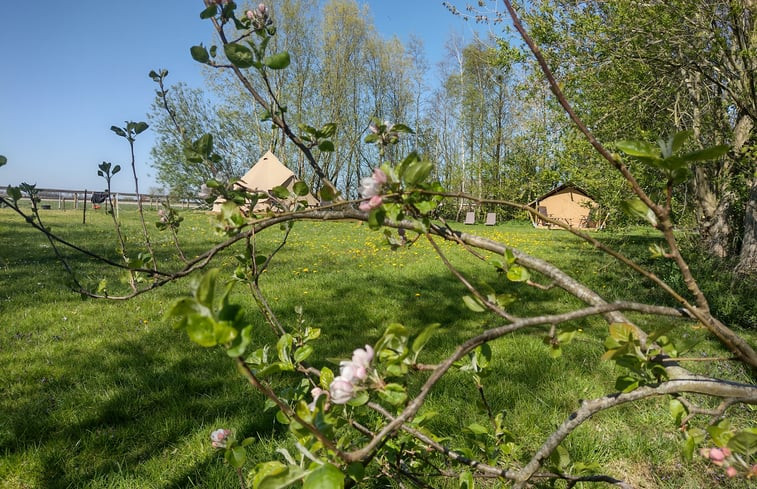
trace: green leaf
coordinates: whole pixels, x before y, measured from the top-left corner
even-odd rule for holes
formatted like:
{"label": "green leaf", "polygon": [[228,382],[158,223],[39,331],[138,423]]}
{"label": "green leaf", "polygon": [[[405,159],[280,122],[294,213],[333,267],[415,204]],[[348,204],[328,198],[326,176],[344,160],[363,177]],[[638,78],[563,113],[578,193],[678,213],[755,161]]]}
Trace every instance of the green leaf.
{"label": "green leaf", "polygon": [[335,147],[332,141],[328,140],[322,140],[318,145],[318,149],[321,151],[327,152],[331,152],[335,151]]}
{"label": "green leaf", "polygon": [[336,133],[337,125],[338,124],[332,123],[328,123],[323,125],[319,132],[321,137],[326,138],[330,138]]}
{"label": "green leaf", "polygon": [[122,137],[127,137],[127,135],[125,131],[123,129],[116,126],[111,126],[111,131]]}
{"label": "green leaf", "polygon": [[671,399],[670,404],[670,412],[673,418],[676,425],[680,425],[684,416],[688,413],[684,405],[677,399]]}
{"label": "green leaf", "polygon": [[751,458],[753,454],[757,451],[757,428],[752,428],[738,432],[728,440],[727,446],[737,452],[746,455],[747,458]]}
{"label": "green leaf", "polygon": [[405,402],[407,398],[407,394],[404,387],[401,384],[391,383],[386,385],[383,389],[378,391],[379,396],[384,400],[390,404],[396,406],[400,405]]}
{"label": "green leaf", "polygon": [[658,147],[652,144],[642,141],[625,140],[614,143],[617,148],[630,156],[639,157],[644,157],[654,159],[659,159],[660,155],[660,151]]}
{"label": "green leaf", "polygon": [[327,201],[333,201],[336,196],[334,190],[331,186],[327,185],[324,185],[320,190],[320,196],[322,200]]}
{"label": "green leaf", "polygon": [[616,379],[615,387],[618,391],[626,393],[634,390],[639,387],[639,380],[633,377],[629,376],[621,376]]}
{"label": "green leaf", "polygon": [[252,334],[253,326],[249,325],[241,330],[239,334],[234,339],[229,347],[226,351],[227,355],[231,357],[236,357],[244,355],[247,347],[250,343],[252,338]]}
{"label": "green leaf", "polygon": [[290,62],[290,55],[286,50],[281,52],[263,59],[263,64],[270,68],[274,70],[278,70],[283,69],[289,66]]}
{"label": "green leaf", "polygon": [[643,202],[638,197],[621,202],[621,207],[624,212],[630,216],[640,218],[655,226],[657,225],[657,219],[653,211]]}
{"label": "green leaf", "polygon": [[248,68],[253,66],[255,61],[252,51],[246,47],[239,44],[226,44],[224,47],[224,51],[230,62],[239,68]]}
{"label": "green leaf", "polygon": [[609,331],[610,337],[621,343],[629,341],[629,337],[634,340],[638,340],[639,336],[638,329],[637,327],[631,324],[625,323],[612,323],[609,327]]}
{"label": "green leaf", "polygon": [[435,323],[428,326],[420,333],[418,335],[413,341],[411,347],[417,359],[417,354],[421,351],[437,329],[440,327],[440,323]]}
{"label": "green leaf", "polygon": [[121,167],[120,165],[116,165],[113,167],[112,174],[113,175],[114,175],[118,173],[121,169]]}
{"label": "green leaf", "polygon": [[280,186],[276,186],[270,190],[270,193],[275,197],[279,199],[286,199],[290,197],[290,193],[288,189],[286,187]]}
{"label": "green leaf", "polygon": [[361,406],[367,403],[369,399],[369,395],[367,391],[363,390],[356,394],[347,404],[354,407]]}
{"label": "green leaf", "polygon": [[190,340],[204,347],[211,347],[216,345],[215,325],[215,321],[211,318],[205,316],[193,315],[187,318],[186,330]]}
{"label": "green leaf", "polygon": [[300,197],[305,196],[309,193],[309,189],[308,185],[304,182],[300,181],[297,181],[293,186],[293,191],[295,195],[300,196]]}
{"label": "green leaf", "polygon": [[723,420],[718,423],[714,425],[708,426],[706,429],[709,434],[712,438],[713,442],[719,447],[726,446],[729,440],[732,436],[731,427],[727,420]]}
{"label": "green leaf", "polygon": [[716,159],[726,154],[731,147],[728,145],[719,145],[713,147],[707,148],[689,153],[682,156],[682,159],[686,161],[704,161]]}
{"label": "green leaf", "polygon": [[675,134],[672,139],[672,143],[671,148],[673,154],[678,153],[681,148],[686,140],[693,135],[693,131],[682,131]]}
{"label": "green leaf", "polygon": [[295,350],[294,357],[295,362],[300,363],[304,361],[312,354],[314,350],[312,346],[307,344]]}
{"label": "green leaf", "polygon": [[292,362],[290,355],[290,351],[293,343],[293,337],[289,334],[283,334],[279,339],[277,343],[277,349],[278,357],[281,362],[285,364],[291,364]]}
{"label": "green leaf", "polygon": [[7,164],[7,159],[4,155],[0,155],[0,167],[5,166],[3,165]]}
{"label": "green leaf", "polygon": [[193,59],[198,62],[203,63],[203,64],[208,63],[209,59],[209,54],[207,50],[204,46],[200,45],[190,47],[190,53]]}
{"label": "green leaf", "polygon": [[139,134],[141,133],[149,127],[147,123],[143,122],[139,122],[135,124],[133,129],[135,134]]}
{"label": "green leaf", "polygon": [[287,466],[280,462],[276,461],[271,461],[256,465],[252,472],[254,474],[252,480],[252,487],[256,489],[261,487],[261,485],[266,478],[273,477],[286,473],[287,469]]}
{"label": "green leaf", "polygon": [[693,454],[698,444],[704,441],[705,435],[704,431],[700,429],[696,428],[692,428],[687,431],[685,435],[686,437],[682,451],[683,458],[690,462],[693,458]]}
{"label": "green leaf", "polygon": [[236,329],[231,326],[228,322],[224,321],[214,321],[214,334],[215,340],[217,344],[224,344],[229,343],[237,337],[238,333]]}
{"label": "green leaf", "polygon": [[464,303],[467,308],[474,312],[484,312],[486,308],[482,305],[480,300],[468,295],[462,297]]}
{"label": "green leaf", "polygon": [[530,273],[526,268],[516,264],[509,266],[506,275],[509,280],[515,282],[524,282],[530,279]]}
{"label": "green leaf", "polygon": [[488,429],[484,426],[478,423],[472,423],[466,427],[466,429],[475,435],[483,435],[488,433]]}
{"label": "green leaf", "polygon": [[344,489],[344,475],[338,468],[331,464],[327,463],[322,465],[309,474],[304,480],[303,489]]}
{"label": "green leaf", "polygon": [[209,308],[212,307],[212,303],[215,291],[215,286],[218,273],[218,269],[211,269],[203,275],[198,285],[194,295],[198,302]]}
{"label": "green leaf", "polygon": [[458,489],[475,489],[475,482],[472,473],[469,471],[465,471],[460,474],[458,481]]}
{"label": "green leaf", "polygon": [[206,19],[211,18],[217,15],[217,6],[216,4],[212,4],[207,8],[200,13],[200,18],[202,19]]}
{"label": "green leaf", "polygon": [[562,445],[558,445],[558,447],[552,453],[549,458],[551,463],[561,470],[567,468],[570,463],[570,456],[568,451]]}
{"label": "green leaf", "polygon": [[419,184],[425,180],[433,169],[433,164],[428,161],[418,161],[411,164],[406,167],[402,175],[403,180],[406,184],[411,186]]}
{"label": "green leaf", "polygon": [[319,386],[324,390],[329,390],[330,385],[333,381],[334,377],[335,377],[333,371],[327,367],[322,367],[320,371],[320,377]]}
{"label": "green leaf", "polygon": [[225,459],[233,468],[238,469],[242,468],[246,460],[246,453],[244,448],[240,446],[236,446],[226,450],[225,455]]}

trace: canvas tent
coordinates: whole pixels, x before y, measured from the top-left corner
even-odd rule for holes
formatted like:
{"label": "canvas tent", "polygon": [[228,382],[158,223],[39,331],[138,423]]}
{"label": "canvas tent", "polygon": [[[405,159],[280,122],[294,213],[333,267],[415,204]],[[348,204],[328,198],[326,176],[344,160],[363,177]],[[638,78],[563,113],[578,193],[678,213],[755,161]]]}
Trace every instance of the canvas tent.
{"label": "canvas tent", "polygon": [[[294,185],[298,180],[294,173],[279,161],[277,157],[269,150],[260,158],[256,164],[252,166],[248,172],[238,180],[235,184],[238,188],[243,188],[252,192],[261,192],[266,193],[275,187],[280,186],[285,187],[291,191]],[[269,198],[261,198],[257,203],[253,212],[263,212],[271,208]],[[306,196],[298,198],[301,200],[306,200],[309,206],[317,206],[319,201],[309,192]],[[214,212],[219,212],[224,201],[220,198],[214,202],[213,209]]]}
{"label": "canvas tent", "polygon": [[[574,185],[564,184],[545,194],[528,205],[536,210],[553,219],[561,221],[575,228],[594,228],[598,226],[590,217],[590,210],[596,206],[595,200],[587,193]],[[552,227],[550,223],[532,216],[532,223],[537,227]]]}

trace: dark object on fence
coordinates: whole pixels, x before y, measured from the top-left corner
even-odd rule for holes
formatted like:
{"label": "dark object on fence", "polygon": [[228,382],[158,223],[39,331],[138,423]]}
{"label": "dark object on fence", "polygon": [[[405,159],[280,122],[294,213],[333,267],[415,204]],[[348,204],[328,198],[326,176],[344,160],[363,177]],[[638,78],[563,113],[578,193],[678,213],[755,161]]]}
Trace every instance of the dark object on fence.
{"label": "dark object on fence", "polygon": [[40,207],[44,210],[49,210],[51,209],[51,205],[49,204],[44,204]]}
{"label": "dark object on fence", "polygon": [[91,198],[91,202],[94,204],[100,204],[104,202],[108,197],[108,192],[94,192]]}

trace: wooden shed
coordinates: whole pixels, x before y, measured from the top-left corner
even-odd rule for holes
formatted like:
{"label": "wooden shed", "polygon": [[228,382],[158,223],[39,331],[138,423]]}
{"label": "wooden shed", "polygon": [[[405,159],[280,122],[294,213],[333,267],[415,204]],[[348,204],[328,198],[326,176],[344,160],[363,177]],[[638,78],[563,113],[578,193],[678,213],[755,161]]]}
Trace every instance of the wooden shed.
{"label": "wooden shed", "polygon": [[[595,199],[586,192],[575,185],[563,184],[547,193],[529,204],[530,207],[551,218],[565,223],[575,228],[588,229],[597,227],[597,223],[590,218],[590,211],[597,206]],[[549,223],[531,215],[532,223],[537,227],[555,227]]]}

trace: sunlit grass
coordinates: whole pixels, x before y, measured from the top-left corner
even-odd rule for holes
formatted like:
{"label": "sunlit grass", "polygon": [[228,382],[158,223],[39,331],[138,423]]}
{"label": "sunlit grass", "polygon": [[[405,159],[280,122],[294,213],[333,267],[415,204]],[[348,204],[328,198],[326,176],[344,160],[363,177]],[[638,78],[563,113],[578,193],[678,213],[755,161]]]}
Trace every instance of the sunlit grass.
{"label": "sunlit grass", "polygon": [[[45,238],[3,208],[0,224],[0,488],[106,487],[111,488],[236,487],[235,476],[210,447],[208,434],[221,426],[259,439],[252,451],[253,460],[269,459],[285,428],[275,423],[272,412],[263,410],[263,399],[243,382],[222,350],[199,348],[162,318],[174,300],[190,290],[187,278],[127,302],[83,300],[68,290],[66,275]],[[442,325],[420,359],[435,364],[461,342],[500,321],[465,309],[460,297],[466,293],[422,238],[412,247],[391,251],[383,235],[358,222],[297,224],[260,284],[284,325],[296,321],[295,307],[302,306],[304,321],[324,331],[311,360],[315,365],[329,365],[329,358],[345,358],[353,348],[375,342],[388,323],[401,322],[414,331],[436,321]],[[553,360],[542,341],[548,329],[507,336],[493,343],[494,365],[484,381],[487,400],[495,412],[505,411],[508,426],[522,446],[521,456],[531,452],[583,400],[611,392],[618,369],[599,360],[606,327],[599,319],[581,321],[582,335]],[[661,399],[604,413],[572,435],[565,444],[574,459],[610,466],[616,475],[638,481],[641,487],[709,487],[717,481],[704,465],[685,466],[678,455],[676,432],[667,412],[667,400]],[[647,284],[586,244],[563,232],[536,230],[520,223],[492,227],[466,226],[465,231],[480,233],[518,249],[550,260],[609,299],[658,300]],[[490,264],[472,258],[452,243],[440,243],[443,251],[473,283],[518,296],[511,309],[514,314],[563,311],[579,303],[556,288],[546,292],[506,281]],[[487,424],[487,416],[475,407],[479,395],[469,376],[454,371],[435,387],[425,409],[439,411],[431,426],[447,437],[449,446],[459,447],[461,428],[473,422]],[[45,223],[63,236],[118,262],[112,225],[105,212],[89,212],[84,226],[79,212],[44,211]],[[210,217],[203,212],[187,212],[178,237],[192,258],[220,239],[208,224]],[[128,292],[122,272],[106,271],[90,259],[65,251],[81,282],[94,287],[106,278],[110,294]],[[255,327],[258,347],[273,337],[242,286],[236,286],[234,300],[243,304],[249,320]],[[646,259],[646,247],[654,238],[644,232],[628,235],[603,233],[637,258]],[[151,239],[162,267],[176,270],[171,237],[151,227]],[[140,227],[133,213],[121,213],[131,255],[141,250]],[[240,249],[238,245],[217,257],[214,264],[229,278]],[[273,250],[284,232],[273,228],[259,236],[259,253]],[[702,343],[701,353],[723,354],[716,344]],[[736,380],[748,378],[739,368],[724,372]],[[423,375],[407,378],[411,388],[417,388]],[[683,335],[691,328],[683,322],[678,326]],[[754,343],[754,331],[746,331],[750,342]]]}

